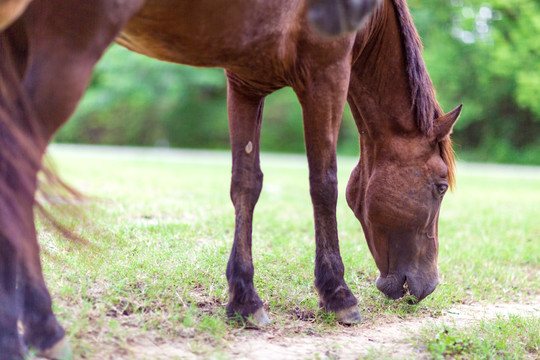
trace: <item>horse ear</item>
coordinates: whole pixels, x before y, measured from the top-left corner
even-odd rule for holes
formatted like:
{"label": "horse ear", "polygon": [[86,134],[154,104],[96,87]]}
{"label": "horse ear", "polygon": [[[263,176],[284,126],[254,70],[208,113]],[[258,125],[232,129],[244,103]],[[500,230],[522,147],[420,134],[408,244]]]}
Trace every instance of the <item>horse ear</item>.
{"label": "horse ear", "polygon": [[434,141],[441,141],[445,137],[449,135],[452,131],[452,129],[460,114],[462,110],[462,105],[459,105],[458,107],[446,114],[438,118],[434,121],[433,138]]}

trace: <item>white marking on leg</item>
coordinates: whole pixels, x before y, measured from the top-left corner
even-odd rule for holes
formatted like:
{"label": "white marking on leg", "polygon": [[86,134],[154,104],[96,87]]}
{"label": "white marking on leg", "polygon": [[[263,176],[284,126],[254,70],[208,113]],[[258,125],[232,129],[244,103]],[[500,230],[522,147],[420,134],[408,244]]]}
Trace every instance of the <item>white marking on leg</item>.
{"label": "white marking on leg", "polygon": [[253,145],[251,141],[249,141],[245,148],[246,153],[249,154],[251,153],[253,149]]}

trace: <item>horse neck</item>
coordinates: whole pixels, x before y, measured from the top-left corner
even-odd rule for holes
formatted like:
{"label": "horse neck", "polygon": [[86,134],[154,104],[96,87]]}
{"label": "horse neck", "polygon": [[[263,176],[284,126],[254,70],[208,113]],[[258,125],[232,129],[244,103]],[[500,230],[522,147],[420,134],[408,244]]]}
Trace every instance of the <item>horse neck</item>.
{"label": "horse neck", "polygon": [[[384,154],[391,156],[408,156],[406,151],[401,154],[402,144],[425,137],[415,121],[415,115],[409,80],[409,76],[406,65],[406,56],[400,29],[400,25],[393,0],[386,0],[374,15],[371,21],[362,33],[358,35],[355,47],[355,54],[349,94],[349,102],[353,111],[356,115],[355,120],[361,136],[361,151],[364,158],[369,159],[368,167],[372,168],[376,158]],[[400,154],[391,154],[395,152],[400,152]]]}

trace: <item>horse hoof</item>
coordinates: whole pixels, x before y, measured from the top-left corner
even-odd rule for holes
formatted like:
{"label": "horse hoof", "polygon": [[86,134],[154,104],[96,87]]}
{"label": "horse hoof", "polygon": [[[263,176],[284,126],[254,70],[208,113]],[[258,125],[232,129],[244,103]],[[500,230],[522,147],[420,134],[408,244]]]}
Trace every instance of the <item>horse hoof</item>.
{"label": "horse hoof", "polygon": [[357,306],[355,304],[354,306],[344,309],[336,311],[335,315],[338,321],[339,322],[343,324],[350,325],[362,322],[362,318],[359,310]]}
{"label": "horse hoof", "polygon": [[67,339],[68,338],[64,336],[63,338],[50,348],[48,349],[38,351],[36,355],[43,358],[54,360],[69,360],[73,358],[71,347]]}
{"label": "horse hoof", "polygon": [[263,308],[261,307],[254,313],[248,318],[248,321],[249,325],[259,328],[262,328],[267,326],[271,324],[271,322]]}

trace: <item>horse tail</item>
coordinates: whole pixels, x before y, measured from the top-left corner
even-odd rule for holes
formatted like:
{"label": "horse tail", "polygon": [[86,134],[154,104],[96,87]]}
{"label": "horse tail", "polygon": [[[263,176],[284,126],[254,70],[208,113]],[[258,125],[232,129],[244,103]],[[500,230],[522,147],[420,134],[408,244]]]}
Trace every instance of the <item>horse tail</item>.
{"label": "horse tail", "polygon": [[79,239],[73,233],[62,226],[41,203],[36,202],[35,197],[38,181],[37,175],[40,170],[43,175],[39,177],[46,186],[39,186],[44,189],[42,199],[51,198],[53,192],[57,193],[59,189],[77,197],[82,197],[79,193],[68,186],[49,168],[42,168],[43,152],[46,148],[48,141],[42,134],[40,122],[33,109],[31,101],[23,86],[21,70],[16,60],[16,51],[8,31],[2,31],[0,35],[0,188],[0,240],[7,241],[17,250],[21,250],[21,240],[35,238],[35,228],[32,210],[34,206],[57,228],[65,235],[72,239]]}
{"label": "horse tail", "polygon": [[31,206],[27,199],[33,198],[34,187],[32,183],[32,170],[39,168],[39,157],[31,143],[31,139],[25,134],[22,123],[23,119],[27,119],[27,123],[31,124],[30,108],[24,94],[20,78],[12,54],[9,38],[5,31],[0,36],[0,86],[0,236],[11,242],[14,247],[18,247],[18,239],[27,237],[33,225],[25,214],[25,206]]}

